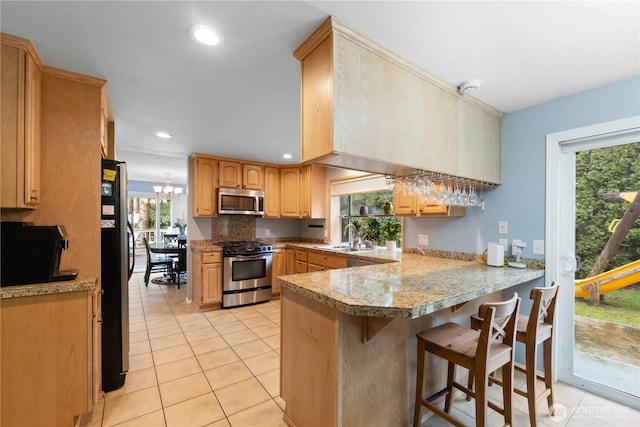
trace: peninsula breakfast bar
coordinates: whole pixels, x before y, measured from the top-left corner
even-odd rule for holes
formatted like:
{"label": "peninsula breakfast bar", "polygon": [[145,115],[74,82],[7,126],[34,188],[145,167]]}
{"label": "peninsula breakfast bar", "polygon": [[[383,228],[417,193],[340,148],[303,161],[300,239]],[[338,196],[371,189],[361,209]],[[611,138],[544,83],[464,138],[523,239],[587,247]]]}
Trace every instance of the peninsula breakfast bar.
{"label": "peninsula breakfast bar", "polygon": [[[489,267],[480,263],[439,258],[403,253],[399,262],[277,277],[282,287],[281,395],[286,403],[285,420],[291,426],[408,426],[412,421],[415,387],[416,357],[416,333],[449,321],[467,324],[470,314],[475,314],[481,302],[501,299],[503,290],[544,276],[544,269],[521,269]],[[425,369],[425,390],[443,385],[446,366],[428,360]]]}

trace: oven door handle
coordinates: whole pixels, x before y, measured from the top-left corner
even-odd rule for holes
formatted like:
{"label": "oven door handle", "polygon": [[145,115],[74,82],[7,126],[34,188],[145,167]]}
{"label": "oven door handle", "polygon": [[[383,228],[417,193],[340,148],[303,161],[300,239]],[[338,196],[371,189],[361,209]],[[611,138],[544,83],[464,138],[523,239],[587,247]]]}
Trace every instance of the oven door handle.
{"label": "oven door handle", "polygon": [[272,253],[260,253],[262,254],[248,255],[235,255],[231,257],[231,260],[236,260],[236,259],[240,260],[247,259],[257,259],[266,258],[272,256]]}

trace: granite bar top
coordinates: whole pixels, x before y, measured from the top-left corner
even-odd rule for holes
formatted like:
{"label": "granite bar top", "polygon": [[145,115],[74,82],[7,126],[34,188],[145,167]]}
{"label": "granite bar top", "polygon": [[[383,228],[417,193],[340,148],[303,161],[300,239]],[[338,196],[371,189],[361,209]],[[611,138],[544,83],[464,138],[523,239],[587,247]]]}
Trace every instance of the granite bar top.
{"label": "granite bar top", "polygon": [[25,297],[32,296],[63,293],[84,291],[94,289],[97,283],[97,276],[88,274],[84,275],[80,274],[75,280],[67,281],[51,282],[36,284],[20,285],[0,287],[0,299]]}
{"label": "granite bar top", "polygon": [[436,311],[463,303],[544,276],[544,269],[518,269],[506,267],[491,267],[475,261],[467,261],[439,258],[408,253],[401,253],[399,262],[282,276],[278,276],[278,282],[282,287],[349,315],[394,318],[416,318]]}

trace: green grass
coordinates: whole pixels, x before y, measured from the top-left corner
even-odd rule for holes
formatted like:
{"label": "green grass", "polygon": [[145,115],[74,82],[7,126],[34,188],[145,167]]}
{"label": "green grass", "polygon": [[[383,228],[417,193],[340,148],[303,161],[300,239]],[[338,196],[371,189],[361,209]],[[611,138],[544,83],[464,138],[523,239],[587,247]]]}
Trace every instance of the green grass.
{"label": "green grass", "polygon": [[622,290],[613,291],[604,295],[604,304],[597,306],[591,306],[581,299],[576,299],[575,310],[575,314],[600,320],[627,325],[638,328],[640,328],[640,290],[630,289],[620,289]]}

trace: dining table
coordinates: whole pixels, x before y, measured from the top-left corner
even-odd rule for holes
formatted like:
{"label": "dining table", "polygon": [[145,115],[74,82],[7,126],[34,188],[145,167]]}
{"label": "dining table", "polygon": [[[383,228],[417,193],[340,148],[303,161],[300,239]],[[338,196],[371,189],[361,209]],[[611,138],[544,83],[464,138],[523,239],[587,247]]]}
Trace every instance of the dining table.
{"label": "dining table", "polygon": [[153,243],[149,244],[149,248],[151,252],[156,253],[169,254],[174,254],[179,256],[186,254],[186,245],[183,245],[172,243],[157,242],[159,243]]}
{"label": "dining table", "polygon": [[149,244],[149,250],[153,253],[159,253],[171,256],[175,256],[177,259],[173,266],[183,266],[184,270],[180,269],[180,271],[173,271],[178,274],[170,273],[170,281],[175,283],[176,279],[180,284],[180,275],[186,272],[186,250],[187,252],[186,244],[179,244],[163,242],[159,242],[157,243]]}

